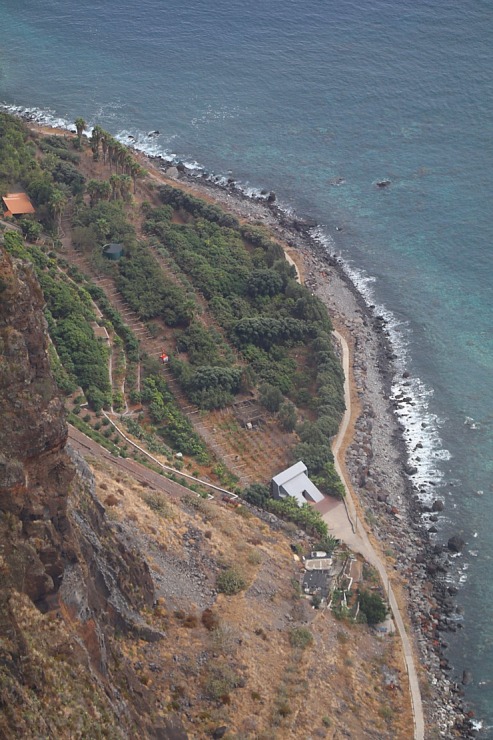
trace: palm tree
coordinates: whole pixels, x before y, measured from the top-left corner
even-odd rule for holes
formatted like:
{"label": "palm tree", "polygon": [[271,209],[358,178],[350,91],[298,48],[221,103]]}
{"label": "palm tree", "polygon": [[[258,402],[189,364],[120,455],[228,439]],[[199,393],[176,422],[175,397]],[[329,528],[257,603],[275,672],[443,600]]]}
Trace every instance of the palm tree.
{"label": "palm tree", "polygon": [[86,184],[86,191],[90,198],[90,206],[91,208],[98,202],[99,198],[99,181],[94,179],[90,179]]}
{"label": "palm tree", "polygon": [[87,127],[87,125],[85,121],[82,117],[78,117],[74,122],[76,128],[78,140],[78,146],[80,149],[81,143],[81,139],[83,132]]}
{"label": "palm tree", "polygon": [[99,125],[95,125],[93,129],[91,136],[91,144],[93,155],[95,160],[99,159],[99,148],[103,132],[103,129]]}
{"label": "palm tree", "polygon": [[120,189],[120,176],[116,174],[110,175],[109,181],[112,191],[112,199],[114,200],[119,197]]}
{"label": "palm tree", "polygon": [[50,208],[54,217],[56,221],[58,235],[60,233],[61,225],[61,219],[63,211],[67,203],[67,199],[62,191],[56,188],[55,188],[52,193],[49,203]]}
{"label": "palm tree", "polygon": [[134,160],[134,159],[130,153],[130,152],[126,151],[125,157],[123,163],[123,167],[125,174],[131,174],[131,170]]}
{"label": "palm tree", "polygon": [[111,190],[112,190],[110,182],[107,180],[102,180],[104,181],[100,181],[99,192],[99,194],[102,200],[104,200],[108,201],[110,198],[111,194]]}
{"label": "palm tree", "polygon": [[123,149],[122,145],[118,140],[114,140],[113,145],[113,158],[112,158],[115,165],[115,172],[118,173],[118,169],[120,161],[121,153],[122,149]]}
{"label": "palm tree", "polygon": [[130,169],[130,174],[132,178],[133,182],[134,188],[133,192],[136,193],[136,182],[138,178],[142,178],[146,176],[147,172],[137,161],[133,160],[132,165]]}
{"label": "palm tree", "polygon": [[118,162],[121,168],[121,172],[124,173],[125,169],[125,162],[127,155],[127,151],[126,147],[121,144],[120,144],[117,151],[117,156]]}
{"label": "palm tree", "polygon": [[110,173],[112,169],[112,164],[114,156],[115,150],[115,146],[117,142],[110,136],[107,137],[106,143],[108,155],[108,159],[110,167]]}
{"label": "palm tree", "polygon": [[121,196],[125,202],[129,202],[131,199],[132,180],[130,176],[126,174],[120,176],[120,190]]}
{"label": "palm tree", "polygon": [[103,163],[106,163],[106,156],[108,149],[108,144],[110,137],[110,136],[107,131],[102,130],[101,139],[101,144],[103,155]]}

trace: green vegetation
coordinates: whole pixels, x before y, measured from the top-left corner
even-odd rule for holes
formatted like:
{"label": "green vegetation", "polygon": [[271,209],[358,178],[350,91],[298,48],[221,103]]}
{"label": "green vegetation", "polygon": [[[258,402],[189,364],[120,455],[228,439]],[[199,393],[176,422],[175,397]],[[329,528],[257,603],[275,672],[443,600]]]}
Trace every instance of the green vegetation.
{"label": "green vegetation", "polygon": [[237,594],[246,588],[247,584],[243,575],[235,568],[231,567],[223,571],[217,576],[216,585],[218,591],[227,595],[233,595]]}
{"label": "green vegetation", "polygon": [[[231,356],[217,351],[206,331],[195,328],[177,339],[177,350],[188,353],[188,362],[172,360],[171,368],[191,401],[203,408],[226,406],[245,383],[258,382],[260,400],[269,411],[276,412],[283,408],[278,421],[287,431],[296,429],[296,407],[305,407],[317,416],[317,421],[301,426],[300,447],[294,454],[297,459],[310,456],[309,470],[324,491],[340,496],[344,493],[333,468],[329,439],[335,434],[344,407],[342,370],[332,348],[330,320],[321,301],[296,282],[294,270],[286,261],[281,248],[262,231],[253,227],[239,227],[233,220],[220,218],[220,210],[167,186],[159,190],[164,206],[154,209],[146,207],[145,232],[160,240],[161,248],[209,302],[209,306],[230,343],[236,347],[247,366],[240,384],[240,374],[218,373],[218,365],[224,367]],[[304,346],[310,359],[300,373],[292,350]],[[170,206],[178,210],[187,224],[172,224]]]}
{"label": "green vegetation", "polygon": [[313,642],[313,638],[312,634],[308,629],[303,627],[295,628],[290,632],[289,636],[291,647],[298,648],[303,650],[310,646]]}
{"label": "green vegetation", "polygon": [[206,448],[200,437],[196,433],[187,417],[180,411],[163,377],[153,370],[152,363],[148,361],[145,365],[146,376],[143,384],[141,396],[143,402],[148,404],[149,412],[152,420],[156,426],[156,432],[174,449],[188,455],[193,455],[201,462],[208,462],[208,457]]}
{"label": "green vegetation", "polygon": [[[149,242],[139,241],[129,216],[137,217],[130,192],[145,173],[128,150],[99,126],[95,126],[88,142],[82,135],[87,125],[81,117],[76,120],[77,138],[61,136],[37,137],[15,118],[0,113],[0,191],[20,182],[36,205],[36,218],[23,218],[20,223],[25,238],[34,243],[41,238],[41,225],[57,236],[67,204],[73,213],[73,239],[76,247],[87,254],[96,270],[112,276],[129,306],[146,322],[156,338],[165,323],[171,371],[190,402],[205,410],[229,406],[239,394],[251,391],[284,431],[296,433],[299,439],[291,459],[303,459],[314,482],[325,492],[340,497],[345,493],[333,466],[330,444],[344,408],[342,370],[332,347],[331,324],[323,303],[297,282],[295,269],[285,260],[283,250],[264,229],[238,220],[219,208],[170,186],[159,187],[160,207],[145,203],[137,214],[145,216],[142,230]],[[46,316],[56,351],[50,353],[59,386],[67,393],[80,384],[93,410],[111,405],[123,410],[125,401],[119,389],[124,378],[126,396],[133,403],[143,403],[151,420],[142,431],[159,447],[155,434],[173,449],[206,461],[206,449],[186,417],[180,412],[162,376],[162,367],[146,359],[141,387],[137,391],[140,357],[138,341],[102,292],[75,267],[46,256],[40,248],[24,249],[22,243],[10,244],[11,250],[33,262],[47,300]],[[307,507],[300,508],[290,501],[281,502],[250,492],[258,504],[324,538],[323,522]],[[104,323],[119,348],[114,364],[118,379],[112,395],[108,374],[108,347],[95,337],[90,323],[95,322],[94,301],[104,315]],[[77,166],[89,147],[107,169],[105,177],[85,181]],[[102,245],[110,241],[124,244],[124,257],[113,264],[102,258]],[[201,317],[205,297],[208,313]]]}
{"label": "green vegetation", "polygon": [[195,306],[193,301],[188,299],[180,287],[164,276],[156,260],[142,247],[133,247],[119,263],[119,274],[117,278],[117,286],[131,308],[143,319],[162,317],[168,326],[188,326],[194,314]]}
{"label": "green vegetation", "polygon": [[62,272],[57,270],[55,260],[45,256],[39,248],[32,246],[27,250],[19,233],[11,230],[4,235],[4,247],[15,256],[32,261],[39,281],[43,290],[47,305],[45,311],[50,334],[65,372],[58,371],[58,377],[67,391],[75,385],[80,385],[92,407],[97,410],[111,403],[111,390],[109,382],[107,363],[108,349],[96,338],[89,322],[94,321],[95,317],[90,297],[83,287],[75,284]]}
{"label": "green vegetation", "polygon": [[359,595],[359,601],[360,613],[364,614],[369,625],[377,624],[385,620],[387,613],[387,608],[382,598],[378,592],[365,591],[361,591]]}
{"label": "green vegetation", "polygon": [[306,503],[300,508],[295,499],[291,497],[280,500],[272,498],[268,487],[258,483],[251,485],[243,491],[243,497],[251,504],[269,511],[283,519],[292,522],[309,533],[318,537],[325,539],[329,537],[327,526],[318,512]]}

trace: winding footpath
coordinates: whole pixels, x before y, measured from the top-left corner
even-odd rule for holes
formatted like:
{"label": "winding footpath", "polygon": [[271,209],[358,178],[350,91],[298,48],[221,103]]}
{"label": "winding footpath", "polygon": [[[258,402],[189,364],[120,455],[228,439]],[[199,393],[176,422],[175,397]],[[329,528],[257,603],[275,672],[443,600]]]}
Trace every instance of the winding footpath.
{"label": "winding footpath", "polygon": [[339,431],[333,445],[334,465],[346,489],[346,498],[344,503],[322,515],[332,534],[343,541],[352,550],[359,553],[378,571],[386,593],[396,628],[401,640],[408,677],[414,724],[414,739],[424,740],[424,719],[421,696],[412,647],[384,563],[373,547],[363,526],[359,523],[350,485],[343,461],[343,445],[351,419],[350,368],[350,355],[347,340],[338,332],[334,330],[334,335],[341,345],[344,376],[344,391],[346,408]]}

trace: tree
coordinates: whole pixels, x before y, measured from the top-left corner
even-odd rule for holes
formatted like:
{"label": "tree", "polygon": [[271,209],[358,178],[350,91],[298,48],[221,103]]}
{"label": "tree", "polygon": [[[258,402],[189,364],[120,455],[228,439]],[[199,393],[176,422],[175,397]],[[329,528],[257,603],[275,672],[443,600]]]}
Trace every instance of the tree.
{"label": "tree", "polygon": [[93,128],[90,141],[93,154],[95,160],[99,159],[99,149],[101,140],[104,132],[101,126],[97,125]]}
{"label": "tree", "polygon": [[109,181],[111,188],[111,196],[112,200],[118,199],[120,193],[120,189],[121,183],[120,176],[116,174],[110,175]]}
{"label": "tree", "polygon": [[86,190],[90,198],[90,207],[93,208],[100,199],[100,180],[92,179],[87,182],[86,186]]}
{"label": "tree", "polygon": [[126,174],[120,176],[120,192],[121,196],[125,202],[130,202],[131,200],[132,180],[130,176]]}
{"label": "tree", "polygon": [[270,499],[270,492],[268,487],[262,484],[258,483],[253,483],[244,490],[243,495],[246,500],[253,505],[260,507],[264,507],[268,499]]}
{"label": "tree", "polygon": [[134,188],[133,192],[136,193],[136,185],[137,179],[140,179],[146,176],[147,172],[143,167],[141,167],[139,163],[132,159],[132,163],[130,167],[130,174],[132,178],[133,182]]}
{"label": "tree", "polygon": [[38,222],[33,220],[29,218],[22,218],[19,223],[22,230],[23,235],[27,241],[36,242],[41,235],[42,231],[42,227]]}
{"label": "tree", "polygon": [[387,609],[385,603],[381,597],[377,592],[362,591],[359,595],[359,603],[360,611],[365,614],[368,624],[371,625],[377,624],[385,620],[387,613]]}
{"label": "tree", "polygon": [[106,131],[102,130],[101,137],[101,145],[103,156],[103,162],[106,163],[106,157],[108,150],[108,143],[110,136]]}
{"label": "tree", "polygon": [[87,127],[87,125],[85,121],[82,117],[78,117],[74,122],[76,128],[78,140],[78,146],[80,149],[81,143],[81,138],[84,131]]}
{"label": "tree", "polygon": [[52,193],[49,203],[50,209],[52,213],[56,223],[57,231],[59,234],[61,227],[61,219],[63,211],[67,203],[67,199],[62,191],[56,188],[55,188]]}
{"label": "tree", "polygon": [[296,409],[294,405],[289,402],[285,402],[280,408],[278,418],[280,425],[283,430],[287,432],[291,432],[295,430],[297,420]]}
{"label": "tree", "polygon": [[283,396],[280,389],[268,383],[265,383],[260,386],[259,392],[260,391],[259,399],[261,404],[269,411],[274,412],[278,411],[283,400]]}

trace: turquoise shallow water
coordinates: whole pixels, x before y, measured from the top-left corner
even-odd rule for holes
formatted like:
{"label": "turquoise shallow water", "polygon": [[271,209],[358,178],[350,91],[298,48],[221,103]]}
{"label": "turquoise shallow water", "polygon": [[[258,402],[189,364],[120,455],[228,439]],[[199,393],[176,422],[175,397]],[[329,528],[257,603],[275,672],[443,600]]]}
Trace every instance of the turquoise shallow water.
{"label": "turquoise shallow water", "polygon": [[[485,725],[493,725],[492,627],[493,585],[491,579],[493,504],[493,402],[490,390],[493,362],[492,237],[491,196],[493,191],[492,106],[493,52],[490,41],[493,6],[484,0],[442,3],[435,0],[352,2],[286,0],[267,4],[260,1],[145,0],[141,3],[83,0],[75,4],[53,0],[0,0],[0,102],[34,109],[62,124],[80,115],[123,137],[132,134],[147,151],[172,154],[218,174],[232,173],[245,187],[273,189],[284,206],[321,223],[321,238],[342,255],[370,300],[389,313],[402,365],[411,370],[417,402],[415,417],[407,419],[409,446],[423,440],[419,479],[425,488],[445,497],[447,506],[440,528],[440,541],[461,530],[469,545],[453,567],[462,584],[458,598],[465,613],[465,628],[449,650],[458,677],[467,666],[475,677],[467,694]],[[389,178],[392,185],[380,190],[374,183]],[[464,424],[466,416],[478,422],[476,430]],[[146,133],[157,128],[159,136],[148,140]],[[424,415],[429,423],[426,433],[420,426]]]}

